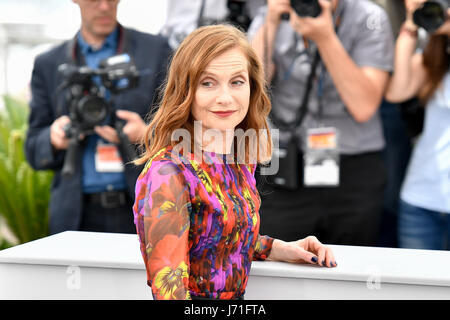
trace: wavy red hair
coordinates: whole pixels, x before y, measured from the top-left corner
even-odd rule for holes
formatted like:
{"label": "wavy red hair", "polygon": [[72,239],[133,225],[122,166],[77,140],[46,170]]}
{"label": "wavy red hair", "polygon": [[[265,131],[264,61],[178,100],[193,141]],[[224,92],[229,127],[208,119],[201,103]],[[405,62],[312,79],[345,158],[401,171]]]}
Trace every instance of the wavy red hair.
{"label": "wavy red hair", "polygon": [[[175,146],[179,141],[171,141],[171,137],[174,130],[182,128],[188,130],[193,138],[194,134],[194,121],[191,110],[200,76],[212,60],[230,49],[239,48],[247,59],[250,84],[250,99],[248,112],[245,118],[237,127],[245,131],[251,129],[261,132],[263,129],[264,135],[257,135],[259,149],[256,161],[260,163],[270,160],[272,149],[271,137],[267,121],[271,107],[271,103],[266,91],[266,86],[263,67],[261,62],[242,31],[230,25],[212,25],[198,28],[185,38],[173,56],[158,109],[154,115],[150,115],[151,121],[147,127],[142,143],[143,153],[133,162],[138,165],[145,163],[160,150],[169,145]],[[190,144],[193,148],[193,140]]]}

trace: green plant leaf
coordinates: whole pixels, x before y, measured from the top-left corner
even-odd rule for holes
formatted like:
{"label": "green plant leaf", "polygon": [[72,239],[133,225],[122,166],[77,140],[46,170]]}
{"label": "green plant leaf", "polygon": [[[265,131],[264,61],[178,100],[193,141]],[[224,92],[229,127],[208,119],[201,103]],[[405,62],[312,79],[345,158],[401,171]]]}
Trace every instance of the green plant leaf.
{"label": "green plant leaf", "polygon": [[7,118],[9,119],[12,128],[22,128],[25,123],[26,125],[29,111],[29,108],[26,102],[20,100],[9,95],[4,96],[5,107],[7,114]]}
{"label": "green plant leaf", "polygon": [[29,109],[27,103],[10,96],[4,96],[5,109],[0,111],[0,214],[11,230],[21,243],[48,236],[48,207],[50,196],[50,187],[53,175],[52,171],[34,171],[25,160],[24,147]]}

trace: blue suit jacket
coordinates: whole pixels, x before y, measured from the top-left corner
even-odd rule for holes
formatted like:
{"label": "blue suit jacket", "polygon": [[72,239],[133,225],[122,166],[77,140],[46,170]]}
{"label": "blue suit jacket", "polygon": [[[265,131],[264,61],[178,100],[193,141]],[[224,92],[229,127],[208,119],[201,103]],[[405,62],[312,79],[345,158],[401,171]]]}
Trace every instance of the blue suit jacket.
{"label": "blue suit jacket", "polygon": [[[50,211],[50,233],[52,234],[68,230],[78,230],[81,222],[83,201],[82,194],[81,168],[82,152],[78,153],[78,170],[69,178],[61,176],[61,172],[66,151],[54,151],[50,142],[50,127],[54,120],[64,114],[68,114],[65,98],[65,90],[56,94],[56,89],[64,80],[57,70],[59,65],[65,63],[81,64],[82,59],[78,59],[76,38],[67,41],[51,50],[40,55],[35,59],[31,82],[32,98],[30,104],[29,128],[27,134],[25,145],[26,158],[33,168],[39,170],[53,169],[55,173],[51,188]],[[113,109],[124,109],[136,112],[144,119],[157,99],[158,89],[164,81],[171,50],[165,38],[140,32],[120,26],[119,52],[126,52],[133,58],[138,70],[145,70],[139,80],[139,86],[116,95],[114,99]],[[125,172],[130,198],[134,199],[135,182],[142,168],[126,163]],[[125,163],[132,159],[127,159],[123,149],[119,148]]]}

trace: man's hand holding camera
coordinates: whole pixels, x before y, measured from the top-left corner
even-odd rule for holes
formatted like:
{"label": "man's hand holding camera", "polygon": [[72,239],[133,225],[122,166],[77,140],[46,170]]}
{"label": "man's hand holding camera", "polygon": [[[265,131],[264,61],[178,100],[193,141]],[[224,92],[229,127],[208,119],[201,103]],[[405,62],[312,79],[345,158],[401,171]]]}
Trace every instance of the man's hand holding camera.
{"label": "man's hand holding camera", "polygon": [[[127,136],[131,143],[137,143],[141,140],[142,135],[145,130],[146,124],[138,114],[134,112],[125,110],[118,110],[115,115],[121,119],[126,121],[123,131]],[[69,140],[64,129],[71,123],[70,119],[66,114],[56,119],[50,127],[50,141],[55,150],[66,150],[69,144]],[[94,129],[99,136],[111,143],[118,144],[120,143],[119,137],[116,129],[107,125],[102,126],[96,126]],[[85,138],[83,134],[80,138],[81,139]]]}
{"label": "man's hand holding camera", "polygon": [[337,9],[338,0],[318,0],[318,6],[312,2],[285,0],[268,0],[268,9],[264,24],[252,40],[252,45],[267,65],[267,78],[270,82],[275,72],[275,66],[272,59],[276,36],[283,13],[289,13],[289,22],[292,29],[303,37],[312,41],[317,45],[321,59],[333,81],[340,96],[350,113],[357,122],[366,122],[375,114],[381,101],[384,89],[388,79],[388,73],[384,70],[373,67],[357,65],[344,47],[335,31],[333,20],[333,11]]}
{"label": "man's hand holding camera", "polygon": [[332,14],[333,6],[331,1],[323,0],[318,0],[319,3],[322,9],[322,11],[320,15],[314,18],[312,17],[299,17],[292,8],[290,14],[290,22],[291,26],[296,32],[300,34],[304,37],[313,41],[317,44],[321,42],[326,41],[330,36],[335,35]]}
{"label": "man's hand holding camera", "polygon": [[350,113],[357,122],[364,122],[369,120],[376,112],[380,104],[384,89],[387,83],[388,75],[386,71],[372,67],[358,66],[353,60],[342,44],[335,31],[332,15],[337,6],[338,1],[326,0],[318,0],[322,13],[315,18],[307,17],[301,18],[293,12],[291,12],[291,25],[295,31],[315,42],[320,53],[321,59],[332,79],[342,100]]}
{"label": "man's hand holding camera", "polygon": [[266,18],[266,22],[271,25],[274,26],[278,27],[279,24],[281,20],[282,15],[288,13],[292,11],[290,4],[290,0],[268,0],[267,3],[268,9]]}
{"label": "man's hand holding camera", "polygon": [[404,5],[405,3],[406,13],[406,19],[404,23],[404,27],[411,31],[417,31],[418,27],[414,22],[413,19],[413,15],[414,11],[420,7],[427,0],[405,0]]}
{"label": "man's hand holding camera", "polygon": [[56,119],[52,124],[50,128],[50,139],[51,143],[55,150],[63,150],[67,149],[69,144],[69,140],[66,136],[64,129],[69,123],[70,125],[70,119],[68,116],[64,115]]}
{"label": "man's hand holding camera", "polygon": [[[125,110],[117,110],[116,113],[117,118],[127,121],[123,128],[123,132],[128,138],[131,143],[138,143],[142,137],[142,135],[145,130],[146,124],[138,114],[134,112]],[[117,131],[116,129],[110,126],[104,125],[106,126],[96,126],[94,129],[97,134],[109,142],[119,144],[120,142]]]}

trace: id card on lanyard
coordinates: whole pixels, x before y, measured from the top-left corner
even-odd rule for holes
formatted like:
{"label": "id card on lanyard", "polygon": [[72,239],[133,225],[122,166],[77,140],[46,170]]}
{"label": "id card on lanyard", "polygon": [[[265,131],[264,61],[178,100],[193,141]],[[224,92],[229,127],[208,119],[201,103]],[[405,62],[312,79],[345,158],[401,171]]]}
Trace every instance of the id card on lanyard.
{"label": "id card on lanyard", "polygon": [[339,186],[340,180],[340,160],[338,148],[338,131],[335,127],[325,126],[321,123],[323,110],[322,101],[322,90],[324,75],[323,71],[319,79],[318,90],[318,94],[319,108],[317,117],[318,119],[316,127],[308,129],[306,133],[304,160],[304,185],[308,187],[334,187]]}
{"label": "id card on lanyard", "polygon": [[95,160],[95,168],[97,172],[123,172],[124,170],[123,162],[118,149],[115,144],[105,143],[99,140],[96,147]]}
{"label": "id card on lanyard", "polygon": [[307,129],[306,148],[304,156],[304,186],[338,186],[339,182],[340,170],[339,165],[338,138],[337,128],[332,127],[316,127],[318,128]]}

